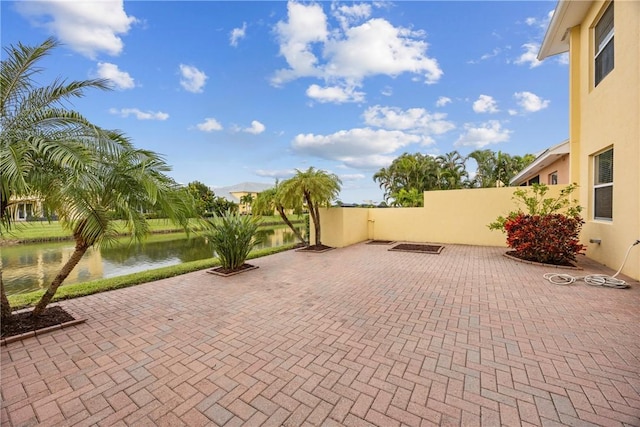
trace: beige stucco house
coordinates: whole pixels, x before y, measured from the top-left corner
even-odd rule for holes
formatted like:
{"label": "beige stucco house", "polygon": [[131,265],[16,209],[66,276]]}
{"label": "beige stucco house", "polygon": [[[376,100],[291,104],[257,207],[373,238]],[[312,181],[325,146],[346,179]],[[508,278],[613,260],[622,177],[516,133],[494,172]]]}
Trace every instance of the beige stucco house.
{"label": "beige stucco house", "polygon": [[245,202],[244,196],[250,195],[254,201],[258,194],[273,187],[273,185],[253,182],[244,182],[227,187],[212,188],[215,194],[235,203],[238,204],[239,213],[246,214],[251,212],[251,204]]}
{"label": "beige stucco house", "polygon": [[[616,269],[620,266],[630,245],[640,237],[640,1],[576,1],[560,0],[557,5],[538,56],[539,60],[567,52],[569,56],[569,95],[570,181],[580,184],[578,199],[584,208],[583,215],[585,219],[582,236],[583,242],[588,245],[587,256]],[[630,252],[623,273],[640,280],[640,244]]]}
{"label": "beige stucco house", "polygon": [[524,186],[531,185],[535,183],[550,185],[563,185],[570,184],[569,151],[569,141],[567,140],[545,150],[537,156],[535,160],[510,180],[509,186]]}

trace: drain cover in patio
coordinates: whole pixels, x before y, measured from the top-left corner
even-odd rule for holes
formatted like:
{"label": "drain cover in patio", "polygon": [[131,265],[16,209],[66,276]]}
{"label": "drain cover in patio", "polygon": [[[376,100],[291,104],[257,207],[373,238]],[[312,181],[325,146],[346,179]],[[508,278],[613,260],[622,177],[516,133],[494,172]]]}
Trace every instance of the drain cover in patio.
{"label": "drain cover in patio", "polygon": [[421,253],[438,254],[442,251],[444,247],[439,245],[415,244],[399,244],[389,249],[391,251],[395,251],[414,252]]}
{"label": "drain cover in patio", "polygon": [[368,242],[367,243],[367,244],[374,245],[386,245],[390,244],[395,243],[395,241],[387,240],[372,240]]}

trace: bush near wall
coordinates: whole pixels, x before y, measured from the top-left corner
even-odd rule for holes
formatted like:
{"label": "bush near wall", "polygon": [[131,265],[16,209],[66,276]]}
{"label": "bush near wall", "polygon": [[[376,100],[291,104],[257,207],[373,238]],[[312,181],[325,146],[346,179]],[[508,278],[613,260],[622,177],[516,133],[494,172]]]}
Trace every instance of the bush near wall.
{"label": "bush near wall", "polygon": [[508,218],[504,225],[507,235],[507,244],[514,249],[515,256],[522,259],[538,262],[557,265],[572,265],[576,260],[576,255],[584,251],[585,246],[579,243],[578,235],[584,222],[579,216],[571,217],[562,214],[532,215],[522,213],[516,216]]}

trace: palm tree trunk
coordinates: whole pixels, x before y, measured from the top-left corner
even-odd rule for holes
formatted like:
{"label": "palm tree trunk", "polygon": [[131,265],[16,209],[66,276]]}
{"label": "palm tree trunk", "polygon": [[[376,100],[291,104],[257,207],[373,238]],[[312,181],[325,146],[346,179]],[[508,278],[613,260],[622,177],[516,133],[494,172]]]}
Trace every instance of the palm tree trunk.
{"label": "palm tree trunk", "polygon": [[81,259],[86,252],[90,245],[88,245],[82,238],[76,237],[76,245],[74,251],[71,256],[61,269],[50,285],[47,290],[33,310],[31,315],[36,316],[40,315],[51,301],[57,290]]}
{"label": "palm tree trunk", "polygon": [[296,229],[286,215],[282,206],[278,205],[277,204],[276,209],[283,220],[289,227],[297,238],[304,244],[306,245],[306,243],[303,237],[299,231],[300,230]]}
{"label": "palm tree trunk", "polygon": [[4,322],[9,322],[11,319],[12,312],[10,304],[7,298],[3,282],[2,275],[2,268],[0,268],[0,282],[1,304],[1,320],[4,324]]}
{"label": "palm tree trunk", "polygon": [[315,230],[315,237],[316,245],[322,245],[321,240],[321,231],[320,216],[319,211],[318,204],[315,204],[313,207],[315,214],[316,221]]}
{"label": "palm tree trunk", "polygon": [[304,195],[309,209],[309,213],[313,221],[314,225],[315,236],[315,240],[314,245],[321,245],[320,235],[320,222],[318,206],[314,204],[309,193],[305,192]]}

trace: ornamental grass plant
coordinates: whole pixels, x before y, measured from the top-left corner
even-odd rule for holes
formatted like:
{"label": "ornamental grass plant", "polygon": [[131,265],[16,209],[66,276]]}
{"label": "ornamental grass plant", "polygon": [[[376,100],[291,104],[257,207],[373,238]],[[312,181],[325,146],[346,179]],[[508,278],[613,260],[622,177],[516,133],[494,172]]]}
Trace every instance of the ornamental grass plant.
{"label": "ornamental grass plant", "polygon": [[207,236],[214,252],[214,256],[217,256],[220,261],[222,268],[231,271],[241,269],[250,252],[259,242],[256,236],[259,223],[258,219],[249,215],[241,215],[236,212],[227,211],[227,213],[209,222],[211,229]]}

